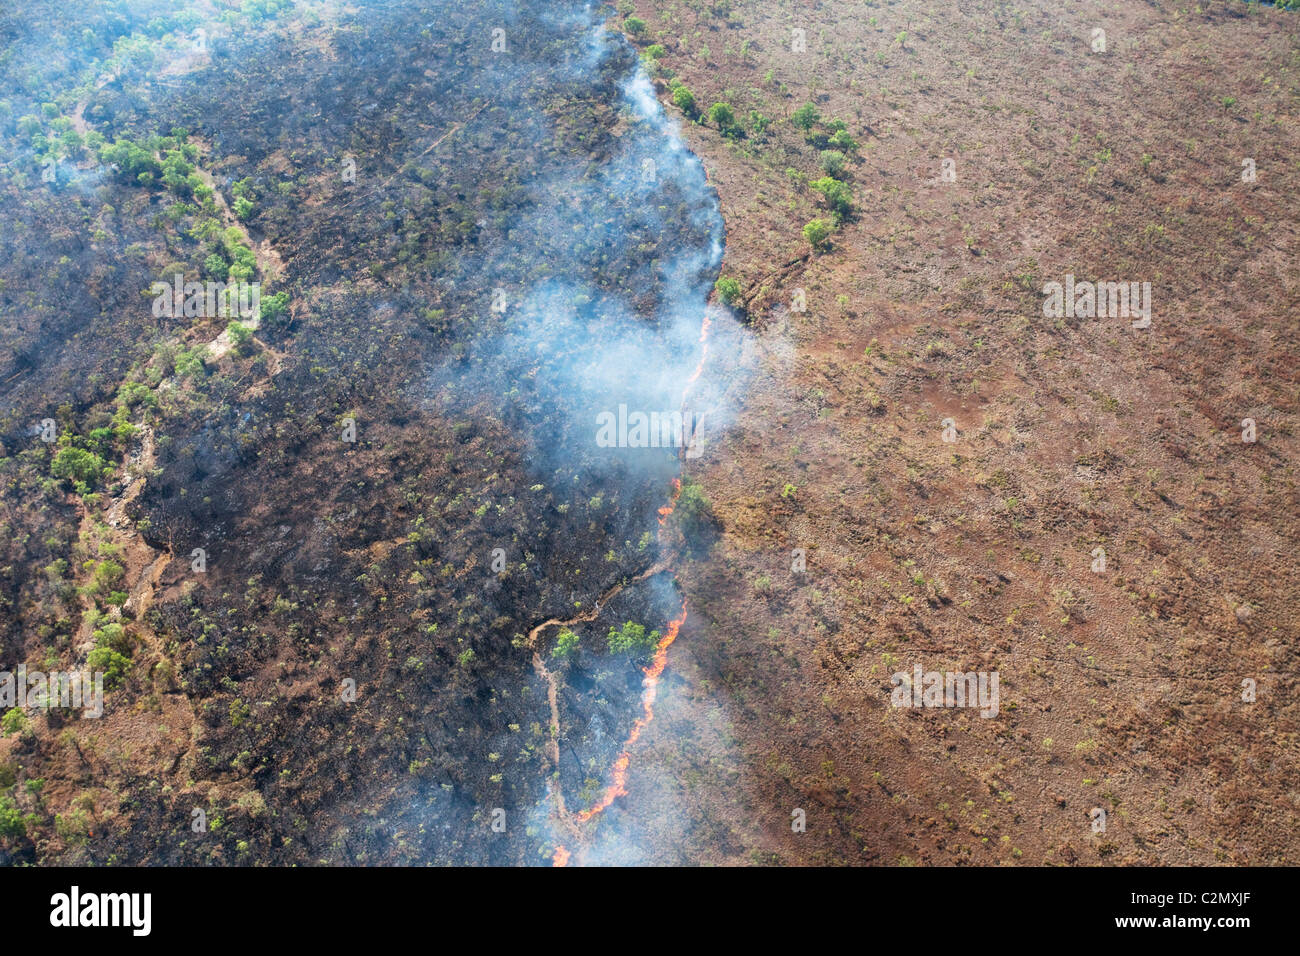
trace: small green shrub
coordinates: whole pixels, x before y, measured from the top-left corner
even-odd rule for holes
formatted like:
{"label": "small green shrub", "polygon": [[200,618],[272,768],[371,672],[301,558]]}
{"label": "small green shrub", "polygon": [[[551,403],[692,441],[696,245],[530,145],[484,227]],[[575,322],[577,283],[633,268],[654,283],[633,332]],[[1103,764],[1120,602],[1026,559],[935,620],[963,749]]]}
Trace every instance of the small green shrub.
{"label": "small green shrub", "polygon": [[698,113],[698,108],[695,96],[688,88],[683,85],[677,85],[673,90],[673,103],[688,116],[694,118]]}
{"label": "small green shrub", "polygon": [[22,815],[13,798],[6,794],[0,794],[0,838],[13,839],[20,839],[26,836],[26,826]]}
{"label": "small green shrub", "polygon": [[29,729],[31,725],[30,720],[21,708],[15,707],[5,713],[0,719],[0,736],[8,736],[12,734],[22,734]]}
{"label": "small green shrub", "polygon": [[813,104],[809,103],[795,110],[791,117],[792,122],[799,128],[807,132],[811,130],[820,120],[820,113]]}
{"label": "small green shrub", "polygon": [[813,248],[817,250],[824,249],[833,230],[832,222],[819,218],[810,221],[803,227],[803,235]]}
{"label": "small green shrub", "polygon": [[742,290],[740,283],[736,279],[728,277],[720,277],[715,284],[715,289],[725,304],[730,306],[739,299]]}

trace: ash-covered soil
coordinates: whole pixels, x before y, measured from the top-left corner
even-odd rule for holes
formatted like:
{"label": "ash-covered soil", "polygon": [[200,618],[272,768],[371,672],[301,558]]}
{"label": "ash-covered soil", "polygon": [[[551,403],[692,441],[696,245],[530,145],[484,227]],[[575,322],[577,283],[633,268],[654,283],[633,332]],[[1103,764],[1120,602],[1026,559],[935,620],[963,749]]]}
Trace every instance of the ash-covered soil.
{"label": "ash-covered soil", "polygon": [[[594,799],[641,709],[641,678],[654,644],[610,649],[610,628],[662,632],[682,606],[660,543],[660,515],[679,470],[679,448],[606,448],[595,442],[597,413],[622,404],[673,411],[698,360],[700,325],[723,249],[716,194],[666,122],[627,42],[582,4],[430,3],[302,4],[222,16],[223,5],[87,4],[60,34],[40,31],[41,6],[8,20],[0,200],[7,216],[0,281],[4,496],[0,668],[54,671],[110,669],[104,717],[17,706],[1,742],[5,859],[52,863],[547,863],[571,830],[554,797],[560,780],[575,814]],[[242,280],[260,283],[260,316],[159,313],[153,282]],[[577,644],[558,654],[559,622],[581,618]]]}

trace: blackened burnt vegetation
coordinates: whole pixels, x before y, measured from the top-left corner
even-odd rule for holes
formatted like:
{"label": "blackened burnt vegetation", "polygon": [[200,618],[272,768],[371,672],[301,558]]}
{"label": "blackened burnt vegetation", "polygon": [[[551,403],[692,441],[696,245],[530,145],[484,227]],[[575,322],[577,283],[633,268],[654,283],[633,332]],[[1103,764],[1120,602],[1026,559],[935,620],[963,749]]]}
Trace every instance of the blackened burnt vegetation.
{"label": "blackened burnt vegetation", "polygon": [[[650,568],[658,558],[653,521],[678,462],[672,449],[596,459],[591,392],[577,377],[601,358],[591,344],[631,329],[675,339],[681,301],[703,298],[716,274],[712,204],[623,97],[636,56],[567,4],[489,6],[377,4],[335,24],[286,17],[212,36],[207,56],[163,76],[140,56],[101,85],[84,84],[72,60],[54,113],[80,115],[96,136],[61,159],[61,179],[42,185],[38,155],[0,186],[11,225],[3,234],[0,351],[5,476],[4,666],[25,658],[80,663],[80,637],[102,616],[120,621],[129,664],[96,746],[40,728],[21,763],[25,777],[60,777],[58,792],[34,810],[24,850],[50,862],[541,862],[550,847],[524,820],[546,796],[549,711],[523,637],[541,620],[579,615],[612,586]],[[573,791],[591,788],[636,714],[640,658],[578,658],[562,703]],[[193,281],[245,278],[262,283],[262,322],[233,349],[219,346],[228,318],[155,316],[148,289],[178,272]],[[60,480],[33,426],[47,417],[79,444],[98,429],[126,426],[94,446],[105,462],[99,483]],[[662,578],[641,593],[627,590],[611,612],[657,627],[676,606]],[[85,563],[123,562],[123,592],[85,595]],[[128,731],[134,713],[154,728],[136,760],[121,758],[105,741]],[[599,650],[604,617],[585,632],[584,656]],[[511,815],[506,834],[486,830],[491,807]],[[492,52],[492,27],[506,26],[510,55]],[[73,813],[99,823],[94,840],[79,838]],[[671,411],[681,392],[654,387],[656,406]],[[138,22],[102,28],[118,39],[141,35]],[[598,710],[596,743],[579,749]]]}

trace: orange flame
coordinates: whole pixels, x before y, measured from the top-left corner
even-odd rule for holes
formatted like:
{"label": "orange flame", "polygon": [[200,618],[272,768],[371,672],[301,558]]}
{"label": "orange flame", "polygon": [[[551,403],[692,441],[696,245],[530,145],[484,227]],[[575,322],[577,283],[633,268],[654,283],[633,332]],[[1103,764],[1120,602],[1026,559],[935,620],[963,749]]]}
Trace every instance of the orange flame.
{"label": "orange flame", "polygon": [[626,782],[630,761],[630,750],[644,729],[653,719],[659,681],[666,666],[668,649],[672,645],[687,617],[687,602],[683,600],[682,611],[679,617],[669,622],[666,632],[658,643],[651,663],[644,671],[645,675],[642,698],[644,714],[634,723],[623,750],[612,767],[612,780],[597,803],[577,815],[578,822],[585,822],[603,811],[619,797],[627,794]]}
{"label": "orange flame", "polygon": [[[598,801],[586,810],[576,814],[576,820],[583,824],[601,813],[620,797],[627,794],[627,776],[630,765],[630,750],[653,719],[659,681],[666,667],[668,650],[675,641],[688,615],[688,603],[683,597],[681,613],[677,618],[669,622],[665,633],[657,644],[651,663],[644,670],[642,702],[643,714],[634,723],[622,750],[611,768],[611,781]],[[684,406],[692,386],[702,375],[708,356],[708,337],[711,321],[707,312],[703,315],[700,335],[701,353],[697,366],[683,388],[682,402]],[[673,491],[667,504],[658,510],[660,526],[664,525],[674,510],[682,491],[682,481],[679,477],[672,480]],[[570,854],[566,847],[558,846],[553,856],[553,866],[562,867],[568,865]]]}
{"label": "orange flame", "polygon": [[703,317],[699,341],[701,345],[701,356],[696,368],[687,381],[683,394],[683,402],[691,387],[699,378],[703,371],[708,355],[708,332],[711,324],[711,320],[706,311]]}
{"label": "orange flame", "polygon": [[680,496],[682,488],[682,484],[679,478],[672,479],[673,491],[667,504],[658,510],[659,517],[659,525],[664,525],[667,519],[673,512],[677,501]]}

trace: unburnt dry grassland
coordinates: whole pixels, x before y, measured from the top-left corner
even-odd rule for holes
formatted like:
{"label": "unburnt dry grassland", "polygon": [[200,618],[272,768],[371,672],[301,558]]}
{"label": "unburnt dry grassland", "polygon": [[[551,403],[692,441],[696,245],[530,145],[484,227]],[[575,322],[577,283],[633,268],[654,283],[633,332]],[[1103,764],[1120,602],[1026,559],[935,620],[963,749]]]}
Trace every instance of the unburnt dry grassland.
{"label": "unburnt dry grassland", "polygon": [[[729,237],[723,271],[757,335],[757,376],[734,430],[689,468],[707,490],[725,532],[713,550],[682,573],[693,616],[672,660],[682,681],[645,745],[676,768],[672,785],[633,788],[627,813],[685,784],[713,836],[681,848],[665,839],[660,858],[797,863],[952,864],[1283,864],[1297,859],[1296,540],[1298,105],[1300,22],[1290,12],[1239,3],[649,2],[620,8],[667,101],[682,102],[686,134],[719,189]],[[1001,713],[890,707],[891,674],[923,669],[1000,672]],[[1066,277],[1152,283],[1151,328],[1120,318],[1044,318],[1043,285]],[[801,233],[809,220],[835,218],[816,182],[832,167],[852,191],[852,209],[819,251]],[[677,735],[707,719],[725,742],[682,761]],[[840,127],[853,139],[841,159],[823,153]],[[695,703],[720,686],[726,704],[711,711]]]}

